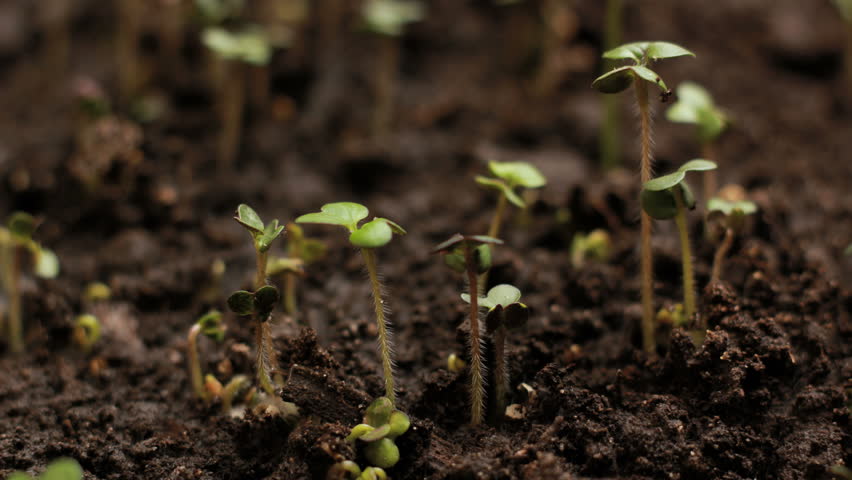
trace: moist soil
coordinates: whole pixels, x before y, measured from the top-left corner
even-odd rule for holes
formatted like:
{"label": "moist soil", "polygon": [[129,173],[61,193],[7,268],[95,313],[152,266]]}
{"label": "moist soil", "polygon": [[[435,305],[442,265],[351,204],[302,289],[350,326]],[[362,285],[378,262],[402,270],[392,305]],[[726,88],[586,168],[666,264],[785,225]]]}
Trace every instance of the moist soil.
{"label": "moist soil", "polygon": [[[227,292],[251,286],[253,259],[250,240],[231,217],[237,203],[251,203],[263,217],[288,221],[331,201],[353,200],[405,226],[410,233],[378,251],[395,337],[399,407],[411,416],[412,428],[398,440],[402,460],[387,472],[393,479],[825,479],[832,464],[852,464],[848,389],[852,375],[852,263],[841,255],[852,234],[851,110],[843,74],[844,26],[828,2],[715,0],[628,2],[624,38],[672,40],[695,51],[698,58],[660,62],[659,71],[671,85],[692,79],[707,85],[735,123],[718,144],[719,180],[742,184],[760,208],[747,233],[736,239],[721,282],[707,287],[714,246],[704,239],[701,211],[690,214],[701,313],[711,330],[697,348],[684,330],[661,331],[658,351],[648,355],[640,349],[636,148],[629,95],[623,95],[623,143],[627,168],[604,174],[596,167],[600,97],[589,86],[599,66],[603,2],[575,2],[575,33],[563,47],[567,66],[549,95],[535,96],[529,84],[540,61],[535,52],[538,1],[500,8],[485,1],[436,0],[403,41],[397,116],[392,134],[377,145],[367,137],[374,44],[361,33],[347,30],[327,63],[316,62],[316,31],[306,28],[304,46],[276,56],[271,67],[273,99],[295,112],[253,105],[246,111],[244,140],[234,170],[220,176],[213,168],[218,128],[200,45],[188,40],[179,70],[163,68],[155,35],[143,28],[142,51],[152,92],[170,108],[141,127],[117,126],[83,148],[70,87],[76,75],[90,75],[114,93],[112,57],[114,14],[97,2],[75,2],[71,66],[68,75],[48,75],[39,60],[41,39],[25,2],[6,1],[0,53],[0,167],[3,213],[21,209],[43,216],[38,239],[57,251],[64,270],[56,280],[24,279],[27,353],[0,352],[0,476],[15,470],[37,472],[57,456],[77,458],[89,479],[322,479],[331,464],[347,457],[366,464],[343,439],[382,390],[368,283],[359,256],[337,229],[308,226],[306,232],[329,243],[328,256],[309,267],[299,286],[299,314],[275,314],[274,341],[287,382],[280,394],[302,411],[296,423],[253,411],[234,418],[194,399],[186,374],[186,330],[211,306],[224,310]],[[429,250],[453,232],[485,232],[495,199],[472,181],[487,159],[531,161],[550,179],[527,212],[510,216],[489,282],[516,284],[532,311],[529,324],[508,338],[512,417],[480,427],[468,426],[466,372],[447,371],[448,354],[466,355],[464,283]],[[252,325],[227,313],[225,342],[200,341],[204,369],[223,379],[252,372]],[[673,225],[658,221],[655,236],[657,306],[673,305],[681,298],[679,252]],[[664,172],[699,154],[689,129],[656,117],[656,170]],[[613,232],[613,258],[572,268],[567,251],[573,234],[598,228]],[[70,339],[73,316],[87,310],[100,316],[105,336],[87,356]],[[120,157],[99,188],[87,189],[73,173],[75,155]],[[108,282],[114,298],[88,306],[80,299],[86,283]],[[225,261],[226,273],[218,285],[209,274],[215,258]]]}

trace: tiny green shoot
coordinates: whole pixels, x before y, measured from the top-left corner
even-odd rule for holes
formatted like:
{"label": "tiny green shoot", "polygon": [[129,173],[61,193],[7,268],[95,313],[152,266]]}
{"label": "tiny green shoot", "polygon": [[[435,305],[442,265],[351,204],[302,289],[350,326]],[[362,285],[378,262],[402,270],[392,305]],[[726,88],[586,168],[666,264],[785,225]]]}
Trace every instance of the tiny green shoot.
{"label": "tiny green shoot", "polygon": [[521,209],[526,208],[526,203],[516,191],[517,188],[533,189],[545,186],[547,180],[540,171],[533,165],[527,162],[501,162],[491,161],[488,165],[489,170],[494,177],[477,176],[475,180],[480,185],[498,192],[497,206],[488,231],[488,236],[495,237],[499,235],[505,209],[509,202]]}
{"label": "tiny green shoot", "polygon": [[111,298],[112,293],[109,286],[102,282],[93,282],[86,285],[83,295],[83,300],[87,303],[92,304],[107,301]]}
{"label": "tiny green shoot", "polygon": [[75,318],[72,336],[75,343],[87,354],[91,351],[93,347],[101,337],[101,324],[96,316],[89,314],[82,314]]}
{"label": "tiny green shoot", "polygon": [[[692,171],[705,171],[715,169],[717,165],[712,161],[701,159],[695,159],[686,163],[673,173],[656,178],[645,183],[640,198],[643,211],[656,220],[674,218],[679,233],[682,257],[684,305],[686,318],[691,319],[695,313],[696,309],[694,278],[686,215],[686,208],[693,209],[696,203],[692,192],[685,180],[686,174]],[[707,326],[702,324],[701,332]]]}
{"label": "tiny green shoot", "polygon": [[613,249],[611,237],[607,231],[602,229],[595,229],[587,234],[581,233],[577,233],[574,235],[570,249],[570,256],[572,265],[576,270],[582,267],[588,259],[597,262],[607,262],[612,255],[612,249]]}
{"label": "tiny green shoot", "polygon": [[225,328],[222,322],[222,316],[220,312],[215,310],[211,310],[196,321],[190,329],[187,337],[188,351],[187,359],[188,357],[189,372],[192,385],[196,397],[206,402],[211,400],[210,392],[205,388],[205,384],[210,383],[206,381],[202,371],[198,350],[198,338],[199,334],[203,335],[219,343],[224,340]]}
{"label": "tiny green shoot", "polygon": [[[37,476],[38,480],[82,480],[84,471],[76,460],[69,458],[60,458],[51,462],[40,476]],[[6,480],[36,480],[31,476],[23,472],[17,471],[6,477]]]}
{"label": "tiny green shoot", "polygon": [[364,449],[365,456],[371,464],[383,469],[393,467],[399,461],[400,453],[394,440],[408,430],[410,425],[410,419],[405,413],[395,408],[392,401],[386,397],[379,397],[368,407],[362,423],[353,428],[346,441],[354,443],[358,440],[367,444]]}
{"label": "tiny green shoot", "polygon": [[339,202],[323,205],[320,212],[303,215],[296,219],[296,223],[309,223],[341,226],[349,232],[349,243],[360,249],[369,276],[377,325],[385,391],[385,396],[395,404],[395,393],[393,373],[394,366],[391,334],[387,317],[387,306],[383,296],[383,290],[377,267],[375,249],[387,245],[395,234],[403,235],[407,232],[399,225],[387,219],[376,217],[371,221],[361,224],[359,223],[368,217],[370,211],[361,204],[350,202]]}
{"label": "tiny green shoot", "polygon": [[[671,93],[661,76],[649,68],[654,61],[685,56],[695,56],[692,52],[675,44],[664,42],[638,42],[621,45],[604,53],[603,57],[608,60],[631,60],[631,65],[618,67],[599,77],[591,85],[601,93],[612,94],[621,92],[633,85],[640,115],[641,139],[641,156],[640,179],[643,184],[651,179],[652,159],[651,115],[648,99],[648,83],[653,84],[661,89],[661,99],[665,101]],[[652,282],[653,284],[653,257],[651,247],[651,219],[643,212],[641,222],[642,317],[643,347],[648,353],[655,350],[655,334]]]}
{"label": "tiny green shoot", "polygon": [[269,275],[281,277],[284,291],[283,302],[285,313],[292,315],[296,314],[298,310],[296,298],[296,281],[299,276],[304,276],[304,267],[320,259],[326,254],[327,246],[321,240],[305,237],[302,227],[292,222],[287,225],[288,238],[287,245],[287,257],[270,260]]}
{"label": "tiny green shoot", "polygon": [[471,423],[475,425],[482,423],[484,412],[484,366],[482,356],[483,345],[481,339],[481,331],[479,323],[478,288],[478,276],[485,273],[491,268],[491,260],[490,245],[503,244],[502,240],[487,236],[456,234],[434,248],[432,252],[444,254],[447,265],[457,272],[466,274],[470,296],[470,308],[469,323],[470,327],[469,342],[471,363],[470,368],[470,389]]}
{"label": "tiny green shoot", "polygon": [[[520,290],[510,284],[502,284],[491,288],[486,296],[479,297],[478,302],[480,307],[489,309],[485,319],[487,332],[492,335],[495,352],[494,385],[495,400],[497,419],[502,419],[505,413],[509,380],[506,365],[505,347],[507,330],[520,328],[526,324],[529,316],[529,310],[526,305],[520,302],[521,294]],[[462,299],[466,302],[471,303],[471,297],[467,294],[462,294]]]}
{"label": "tiny green shoot", "polygon": [[450,372],[457,373],[463,370],[467,367],[467,363],[456,354],[452,353],[448,355],[447,362],[447,368]]}
{"label": "tiny green shoot", "polygon": [[747,216],[754,214],[757,210],[757,206],[746,198],[745,190],[737,185],[728,185],[719,191],[717,196],[710,199],[707,203],[707,223],[713,236],[720,240],[714,258],[711,277],[711,283],[720,281],[724,259],[731,247],[735,236],[744,230]]}

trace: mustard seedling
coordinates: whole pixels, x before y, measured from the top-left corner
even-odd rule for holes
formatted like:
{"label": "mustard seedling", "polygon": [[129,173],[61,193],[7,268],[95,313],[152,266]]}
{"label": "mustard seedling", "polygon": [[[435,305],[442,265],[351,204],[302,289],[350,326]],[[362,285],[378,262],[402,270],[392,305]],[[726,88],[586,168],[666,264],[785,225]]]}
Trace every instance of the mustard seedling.
{"label": "mustard seedling", "polygon": [[[661,89],[661,98],[664,102],[672,94],[661,76],[649,68],[652,63],[659,60],[684,56],[695,56],[692,52],[672,43],[664,42],[637,42],[622,45],[604,53],[603,57],[608,60],[631,60],[631,65],[618,67],[599,77],[592,83],[592,87],[604,94],[616,94],[634,86],[639,113],[641,136],[641,148],[640,179],[643,184],[651,180],[652,168],[652,154],[651,115],[648,98],[648,83],[655,85]],[[648,352],[655,351],[655,333],[653,295],[653,257],[651,247],[651,218],[643,211],[641,218],[642,325],[644,349]]]}
{"label": "mustard seedling", "polygon": [[415,0],[366,0],[362,5],[361,14],[363,25],[366,30],[376,35],[379,42],[374,80],[375,105],[372,120],[372,136],[377,140],[386,136],[393,121],[393,117],[400,59],[399,37],[403,36],[406,24],[421,20],[425,13],[422,4]]}
{"label": "mustard seedling", "polygon": [[75,318],[72,334],[74,342],[87,354],[90,353],[93,347],[101,337],[101,325],[96,316],[89,314],[82,314]]}
{"label": "mustard seedling", "polygon": [[[685,179],[687,173],[693,171],[705,171],[715,169],[717,165],[711,161],[700,159],[695,159],[684,164],[676,171],[670,174],[656,178],[645,183],[640,197],[642,208],[650,217],[660,220],[667,219],[674,219],[679,233],[682,258],[684,310],[687,319],[692,319],[696,309],[694,278],[686,215],[686,208],[693,209],[696,202],[693,194]],[[707,326],[702,324],[701,332]]]}
{"label": "mustard seedling", "polygon": [[196,397],[206,402],[211,399],[211,395],[205,387],[205,378],[203,374],[198,351],[198,338],[200,334],[220,343],[224,340],[225,328],[222,322],[222,316],[220,312],[215,310],[211,310],[197,320],[190,329],[187,337],[188,351],[188,364],[191,382]]}
{"label": "mustard seedling", "polygon": [[714,258],[711,277],[711,283],[720,281],[723,264],[725,258],[733,243],[735,236],[743,231],[746,224],[747,216],[754,214],[757,210],[757,205],[746,199],[744,189],[736,185],[728,185],[719,191],[719,195],[710,199],[707,204],[708,214],[707,223],[713,235],[719,242]]}
{"label": "mustard seedling", "polygon": [[384,469],[377,467],[368,467],[363,470],[354,462],[350,460],[344,460],[333,465],[329,470],[326,477],[327,480],[387,480],[388,477]]}
{"label": "mustard seedling", "polygon": [[29,214],[22,212],[15,212],[9,217],[6,227],[0,227],[0,273],[2,273],[2,286],[8,300],[7,318],[5,328],[8,345],[12,353],[20,353],[24,351],[20,280],[22,272],[24,257],[27,253],[32,260],[34,272],[37,276],[45,278],[55,278],[59,272],[59,260],[52,251],[41,246],[32,237],[38,225],[37,220]]}
{"label": "mustard seedling", "polygon": [[530,189],[540,188],[546,185],[546,179],[540,171],[533,165],[527,162],[501,162],[491,161],[488,165],[489,170],[494,177],[476,176],[475,180],[480,185],[498,192],[497,205],[488,230],[488,236],[495,237],[499,235],[506,207],[510,203],[521,209],[526,208],[526,203],[515,190],[519,188]]}
{"label": "mustard seedling", "polygon": [[[76,460],[69,458],[60,458],[51,462],[43,473],[36,478],[39,480],[82,480],[84,471]],[[6,480],[36,480],[35,478],[23,472],[17,471],[6,477]]]}
{"label": "mustard seedling", "polygon": [[391,468],[399,461],[400,453],[394,440],[408,430],[410,426],[410,419],[405,413],[395,408],[393,403],[388,397],[379,397],[368,407],[362,423],[354,427],[346,440],[353,444],[359,441],[366,444],[364,448],[365,457],[373,465],[382,469]]}
{"label": "mustard seedling", "polygon": [[298,277],[304,276],[304,267],[320,259],[325,255],[327,248],[323,241],[305,237],[303,230],[300,226],[294,223],[289,223],[286,229],[288,233],[287,252],[287,257],[271,259],[269,267],[269,276],[280,277],[283,287],[283,306],[286,313],[292,315],[298,312],[296,296],[296,285]]}
{"label": "mustard seedling", "polygon": [[467,367],[467,363],[457,355],[454,353],[450,353],[447,358],[447,368],[450,372],[457,373],[463,370]]}
{"label": "mustard seedling", "polygon": [[[501,419],[505,413],[506,407],[506,401],[509,383],[505,350],[507,330],[512,329],[517,329],[525,325],[529,316],[529,311],[526,305],[520,302],[521,294],[520,290],[510,284],[502,284],[491,288],[486,296],[480,296],[478,300],[479,307],[489,309],[485,319],[486,330],[492,337],[495,353],[494,380],[494,389],[497,418]],[[472,302],[469,294],[462,294],[462,299],[468,303]]]}
{"label": "mustard seedling", "polygon": [[491,253],[489,245],[503,244],[502,240],[487,236],[468,236],[456,234],[434,248],[432,253],[440,253],[445,255],[445,263],[457,272],[466,274],[468,283],[468,291],[470,295],[469,326],[470,324],[469,345],[471,362],[470,367],[470,395],[471,423],[475,425],[482,423],[484,412],[484,372],[485,368],[482,358],[483,345],[481,339],[481,332],[479,320],[478,277],[488,271],[491,266]]}
{"label": "mustard seedling", "polygon": [[576,269],[581,268],[587,260],[599,262],[607,262],[610,258],[612,254],[612,241],[608,231],[601,229],[595,229],[587,234],[581,233],[577,233],[574,235],[570,249],[570,255],[572,266]]}
{"label": "mustard seedling", "polygon": [[303,215],[296,219],[296,223],[309,223],[341,226],[349,231],[349,243],[360,249],[369,277],[378,331],[378,337],[386,396],[395,405],[395,393],[393,373],[394,362],[393,358],[391,334],[381,280],[378,272],[375,249],[385,246],[390,242],[394,234],[403,235],[407,232],[399,225],[387,219],[377,217],[359,226],[360,222],[368,217],[369,211],[365,206],[351,202],[339,202],[323,205],[320,212]]}
{"label": "mustard seedling", "polygon": [[251,316],[255,324],[255,340],[257,344],[256,365],[258,383],[269,396],[274,397],[274,388],[271,375],[278,372],[277,362],[272,343],[269,319],[279,296],[276,288],[266,283],[269,248],[274,240],[284,232],[284,226],[280,226],[277,219],[265,224],[251,207],[242,203],[238,208],[234,219],[241,225],[248,230],[252,237],[256,255],[256,273],[254,283],[254,292],[244,291],[237,291],[228,298],[228,306],[235,313],[242,316]]}
{"label": "mustard seedling", "polygon": [[[696,126],[696,137],[701,146],[703,158],[716,161],[715,144],[717,139],[726,129],[730,122],[724,112],[716,106],[708,91],[696,83],[690,82],[684,82],[677,87],[676,91],[678,101],[667,110],[666,115],[669,120],[674,122],[692,124]],[[703,194],[705,198],[712,198],[716,193],[716,176],[715,171],[708,171],[703,177],[704,183]]]}

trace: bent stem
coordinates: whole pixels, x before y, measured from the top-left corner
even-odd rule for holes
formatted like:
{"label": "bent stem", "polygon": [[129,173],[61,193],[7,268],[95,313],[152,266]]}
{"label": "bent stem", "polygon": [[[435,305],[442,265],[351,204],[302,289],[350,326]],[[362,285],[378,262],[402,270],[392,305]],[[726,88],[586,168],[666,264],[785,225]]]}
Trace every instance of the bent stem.
{"label": "bent stem", "polygon": [[[643,347],[646,352],[651,353],[656,349],[655,336],[655,321],[653,303],[653,254],[651,248],[651,241],[652,221],[649,215],[642,210],[641,215],[641,275],[642,323]],[[647,84],[641,79],[637,77],[634,84],[640,116],[641,132],[641,154],[640,177],[642,184],[650,180],[652,171],[651,140],[651,131]]]}
{"label": "bent stem", "polygon": [[362,248],[361,251],[369,276],[378,330],[379,343],[385,388],[385,396],[390,400],[392,405],[395,405],[395,393],[393,373],[393,365],[390,333],[387,325],[385,303],[382,297],[382,288],[381,281],[378,275],[375,252],[370,248]]}
{"label": "bent stem", "polygon": [[471,364],[470,368],[471,382],[470,396],[471,406],[471,424],[477,425],[483,422],[483,399],[484,395],[483,370],[481,355],[481,345],[478,313],[478,278],[472,248],[468,245],[464,246],[466,267],[468,276],[470,300],[470,334]]}
{"label": "bent stem", "polygon": [[724,237],[715,254],[712,268],[711,283],[715,283],[720,281],[721,272],[723,261],[732,245],[734,236],[734,231],[727,227]]}
{"label": "bent stem", "polygon": [[495,381],[494,390],[496,398],[495,401],[498,421],[502,419],[505,413],[508,379],[505,356],[506,328],[501,325],[494,333],[495,362],[494,377]]}
{"label": "bent stem", "polygon": [[676,187],[674,194],[677,211],[675,220],[679,233],[682,259],[684,298],[684,309],[687,320],[691,319],[696,310],[696,306],[693,268],[691,254],[691,250],[688,235],[688,226],[686,220],[686,210],[683,197],[682,189]]}
{"label": "bent stem", "polygon": [[190,330],[188,336],[188,364],[192,386],[195,394],[198,398],[205,401],[209,400],[209,396],[204,384],[204,380],[197,347],[197,339],[201,329],[200,325],[194,324]]}

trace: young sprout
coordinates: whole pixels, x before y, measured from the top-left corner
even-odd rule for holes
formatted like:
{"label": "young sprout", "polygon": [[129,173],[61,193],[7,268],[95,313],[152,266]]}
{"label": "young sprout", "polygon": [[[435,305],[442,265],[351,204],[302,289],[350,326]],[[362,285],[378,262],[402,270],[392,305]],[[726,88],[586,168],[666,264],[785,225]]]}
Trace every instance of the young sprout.
{"label": "young sprout", "polygon": [[372,135],[375,140],[384,139],[392,123],[400,58],[398,37],[403,35],[406,24],[421,20],[424,15],[424,9],[421,3],[415,0],[366,0],[362,5],[361,14],[364,26],[367,30],[377,35],[380,43],[374,80],[374,106],[372,121]]}
{"label": "young sprout", "polygon": [[58,259],[52,251],[42,247],[31,238],[38,225],[37,220],[29,214],[22,212],[15,212],[9,217],[6,228],[0,226],[0,273],[2,273],[2,286],[8,300],[8,310],[6,330],[9,348],[14,353],[21,353],[24,349],[20,286],[20,278],[22,267],[23,254],[28,253],[33,260],[34,272],[38,277],[53,278],[59,273],[59,264]]}
{"label": "young sprout", "polygon": [[487,188],[493,189],[499,192],[497,206],[488,231],[488,236],[495,237],[499,235],[502,222],[507,203],[511,203],[521,209],[526,208],[526,202],[515,192],[518,187],[527,189],[542,188],[546,183],[546,179],[535,166],[527,162],[501,162],[491,161],[488,165],[490,172],[495,178],[480,176],[474,177],[477,183]]}
{"label": "young sprout", "polygon": [[432,252],[445,254],[445,262],[454,270],[460,273],[466,273],[470,295],[470,310],[469,319],[470,325],[469,344],[471,361],[470,368],[471,383],[470,388],[471,423],[475,425],[479,424],[483,421],[484,389],[484,367],[482,359],[482,349],[481,332],[479,324],[478,288],[478,276],[487,272],[491,266],[491,253],[489,245],[503,244],[502,240],[487,236],[468,236],[456,234],[434,248]]}
{"label": "young sprout", "polygon": [[386,397],[395,405],[395,393],[393,373],[393,359],[391,333],[387,316],[386,303],[383,297],[383,290],[377,267],[375,249],[387,245],[391,240],[394,234],[403,235],[407,232],[399,225],[387,219],[376,217],[372,220],[359,226],[360,222],[369,216],[369,211],[365,206],[350,202],[340,202],[323,205],[320,212],[303,215],[296,219],[296,223],[309,223],[341,226],[349,230],[349,242],[361,251],[369,276],[378,331],[378,335]]}
{"label": "young sprout", "polygon": [[450,372],[457,373],[461,371],[467,367],[467,363],[457,355],[454,353],[448,354],[447,363],[447,368]]}
{"label": "young sprout", "polygon": [[90,304],[107,301],[111,298],[111,290],[109,286],[102,282],[93,282],[86,285],[83,295],[83,301]]}
{"label": "young sprout", "polygon": [[[604,169],[609,170],[619,166],[621,162],[620,141],[619,129],[620,129],[618,96],[604,96],[604,119],[600,136],[600,144],[601,164]],[[623,7],[623,0],[607,0],[606,4],[604,30],[604,49],[610,50],[621,44],[623,17],[622,13]],[[604,60],[604,68],[608,70],[615,67],[615,62],[611,60]]]}
{"label": "young sprout", "polygon": [[710,199],[707,204],[708,214],[708,223],[714,236],[721,240],[714,256],[711,278],[711,282],[718,282],[721,277],[722,266],[724,259],[732,245],[735,235],[742,232],[746,224],[746,217],[757,212],[757,206],[746,198],[745,190],[737,185],[728,185],[720,190],[718,196]]}
{"label": "young sprout", "polygon": [[[685,314],[687,319],[691,319],[696,310],[694,279],[691,254],[686,217],[686,208],[693,209],[696,202],[693,194],[685,180],[687,172],[694,171],[705,171],[715,169],[717,165],[711,161],[700,159],[695,159],[686,163],[673,173],[650,180],[644,184],[640,198],[643,211],[655,219],[674,219],[679,233],[682,258],[684,305]],[[705,330],[702,325],[701,331]]]}
{"label": "young sprout", "polygon": [[287,258],[277,258],[270,260],[269,276],[281,276],[284,291],[283,298],[283,305],[286,313],[292,315],[298,312],[295,289],[297,277],[304,276],[304,266],[317,261],[325,255],[327,247],[322,241],[310,238],[306,238],[301,227],[294,223],[289,223],[286,229],[288,233]]}
{"label": "young sprout", "polygon": [[228,306],[235,313],[242,316],[252,316],[255,323],[255,338],[257,345],[256,365],[258,382],[263,390],[271,397],[275,397],[271,374],[278,372],[276,356],[272,344],[269,320],[273,309],[278,300],[278,292],[276,288],[266,284],[266,274],[268,262],[268,251],[272,243],[284,230],[284,226],[279,226],[277,219],[265,224],[251,207],[242,203],[238,208],[234,219],[249,231],[253,239],[256,255],[256,274],[254,284],[254,292],[237,291],[228,298]]}
{"label": "young sprout", "polygon": [[211,394],[205,386],[209,384],[218,384],[218,381],[213,382],[214,378],[206,380],[203,374],[198,351],[197,341],[199,333],[219,343],[224,340],[225,328],[222,324],[222,316],[220,311],[212,310],[199,318],[189,331],[187,339],[188,347],[188,361],[190,377],[195,395],[200,399],[206,402],[211,401]]}
{"label": "young sprout", "polygon": [[[76,460],[69,458],[60,458],[51,462],[43,473],[37,478],[40,480],[83,480],[83,471],[79,464]],[[7,477],[6,480],[35,480],[33,477],[23,472],[17,471]]]}
{"label": "young sprout", "polygon": [[[716,159],[714,144],[717,138],[722,134],[729,124],[729,119],[714,103],[708,91],[696,83],[690,82],[684,82],[678,86],[676,91],[678,101],[667,110],[666,115],[669,120],[674,122],[692,124],[696,125],[696,134],[702,150],[703,157],[712,160]],[[716,195],[716,176],[715,171],[709,171],[703,176],[704,182],[703,194],[706,199]]]}
{"label": "young sprout", "polygon": [[[666,42],[637,42],[622,45],[604,53],[603,58],[610,60],[630,60],[634,64],[616,68],[596,79],[591,86],[604,94],[613,94],[621,92],[633,85],[640,115],[641,137],[641,150],[640,179],[643,184],[651,179],[652,159],[651,115],[648,99],[648,83],[654,84],[662,90],[661,99],[665,101],[671,93],[662,78],[648,66],[653,62],[662,59],[694,55],[693,53],[677,45]],[[651,247],[651,218],[643,212],[641,218],[642,324],[644,349],[649,352],[655,351],[653,293],[653,259]]]}
{"label": "young sprout", "polygon": [[586,260],[590,260],[598,262],[607,262],[610,258],[612,254],[612,241],[608,231],[601,229],[595,229],[587,234],[577,233],[574,235],[570,249],[571,262],[575,269],[579,269],[583,266]]}
{"label": "young sprout", "polygon": [[[506,409],[506,400],[509,382],[506,366],[505,347],[507,330],[520,328],[526,324],[529,314],[527,306],[520,302],[521,294],[520,290],[510,284],[501,284],[490,289],[487,295],[478,299],[478,306],[489,309],[485,319],[487,332],[492,335],[495,350],[494,387],[496,411],[498,419],[502,419]],[[471,303],[471,297],[467,294],[462,294],[462,299],[466,302]]]}
{"label": "young sprout", "polygon": [[89,314],[84,314],[76,317],[73,330],[73,338],[75,343],[87,354],[91,351],[95,343],[100,339],[101,333],[101,326],[99,321],[96,316]]}
{"label": "young sprout", "polygon": [[395,408],[393,402],[386,397],[379,397],[368,407],[362,423],[354,427],[346,440],[353,444],[358,440],[366,443],[364,451],[365,457],[371,464],[383,469],[393,467],[399,461],[400,455],[399,450],[394,440],[408,430],[410,425],[410,419],[405,413]]}
{"label": "young sprout", "polygon": [[239,32],[231,32],[219,27],[209,27],[204,30],[202,39],[205,46],[215,53],[224,62],[222,77],[217,83],[220,101],[219,110],[222,128],[218,146],[218,165],[220,173],[226,173],[230,171],[240,143],[242,120],[245,99],[247,70],[245,66],[263,66],[269,63],[272,53],[272,47],[262,30],[256,27],[247,28]]}

